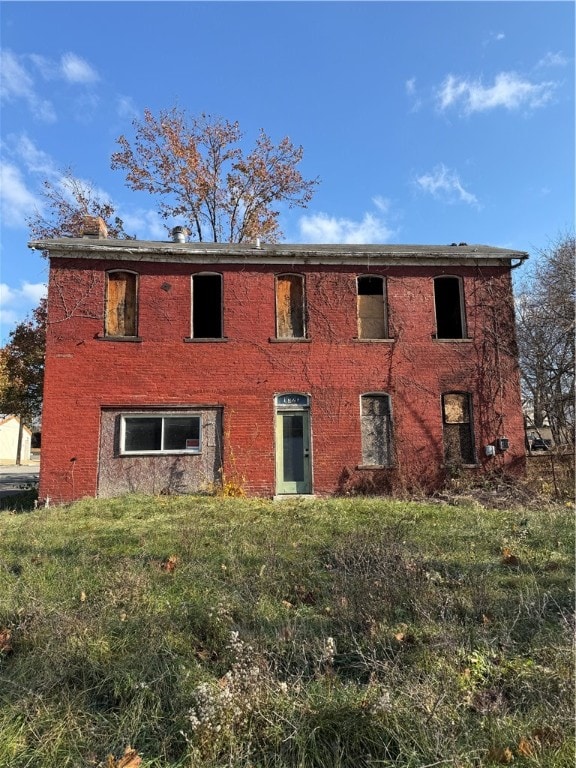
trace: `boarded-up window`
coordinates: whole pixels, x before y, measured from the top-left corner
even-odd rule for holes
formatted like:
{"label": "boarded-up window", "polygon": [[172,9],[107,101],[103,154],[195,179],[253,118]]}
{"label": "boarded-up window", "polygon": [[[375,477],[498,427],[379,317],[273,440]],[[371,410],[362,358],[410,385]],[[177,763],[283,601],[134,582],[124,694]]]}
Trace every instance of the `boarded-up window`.
{"label": "boarded-up window", "polygon": [[384,278],[376,276],[360,276],[357,281],[358,290],[357,301],[358,331],[358,337],[362,339],[377,339],[386,338],[388,333],[387,328],[386,296]]}
{"label": "boarded-up window", "polygon": [[472,424],[470,395],[466,393],[445,393],[442,398],[443,416],[443,434],[445,459],[448,464],[475,464],[475,456]]}
{"label": "boarded-up window", "polygon": [[193,275],[192,282],[192,338],[222,338],[222,277],[218,273],[209,275]]}
{"label": "boarded-up window", "polygon": [[304,278],[300,275],[283,275],[276,278],[276,334],[278,338],[303,338],[305,334],[305,313],[304,290]]}
{"label": "boarded-up window", "polygon": [[392,465],[391,434],[390,401],[389,395],[373,394],[361,396],[361,427],[362,449],[362,464],[372,466],[388,466]]}
{"label": "boarded-up window", "polygon": [[107,273],[106,299],[105,335],[114,337],[137,336],[137,274],[131,272],[115,271]]}
{"label": "boarded-up window", "polygon": [[443,276],[434,279],[434,290],[436,321],[436,337],[440,339],[455,339],[464,338],[466,334],[462,284],[460,278],[456,277]]}

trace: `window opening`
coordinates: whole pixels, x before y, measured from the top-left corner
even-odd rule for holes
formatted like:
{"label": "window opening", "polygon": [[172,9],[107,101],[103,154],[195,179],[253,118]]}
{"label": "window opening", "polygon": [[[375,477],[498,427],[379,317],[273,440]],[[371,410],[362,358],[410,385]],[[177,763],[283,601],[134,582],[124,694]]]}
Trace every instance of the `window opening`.
{"label": "window opening", "polygon": [[357,278],[357,292],[358,339],[378,339],[387,338],[388,331],[387,327],[386,296],[384,278],[377,276],[362,276]]}
{"label": "window opening", "polygon": [[222,338],[222,279],[220,274],[213,274],[209,275],[193,275],[192,282],[192,338]]}
{"label": "window opening", "polygon": [[437,277],[434,281],[434,290],[436,321],[436,337],[440,339],[456,339],[465,337],[465,327],[463,301],[461,280],[457,277]]}
{"label": "window opening", "polygon": [[276,277],[276,334],[278,338],[303,338],[305,334],[304,284],[304,278],[300,275],[285,275]]}
{"label": "window opening", "polygon": [[173,416],[139,415],[137,416],[122,416],[121,445],[121,454],[139,453],[201,453],[201,416]]}
{"label": "window opening", "polygon": [[130,272],[115,271],[107,273],[106,296],[105,335],[113,337],[137,336],[137,284],[138,274]]}
{"label": "window opening", "polygon": [[361,396],[361,427],[362,449],[362,464],[369,466],[391,466],[392,462],[391,439],[391,426],[390,399],[388,395],[370,394]]}
{"label": "window opening", "polygon": [[447,393],[442,396],[443,420],[443,431],[445,462],[455,464],[475,464],[475,456],[472,425],[470,395],[466,393]]}

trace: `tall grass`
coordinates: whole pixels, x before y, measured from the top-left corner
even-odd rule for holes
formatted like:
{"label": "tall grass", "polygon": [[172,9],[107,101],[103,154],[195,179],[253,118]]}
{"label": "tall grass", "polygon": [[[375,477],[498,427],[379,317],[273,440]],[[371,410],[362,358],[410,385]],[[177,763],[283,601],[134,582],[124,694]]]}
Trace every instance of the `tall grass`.
{"label": "tall grass", "polygon": [[545,505],[539,510],[489,510],[472,503],[465,507],[378,499],[347,499],[275,504],[266,500],[135,496],[21,513],[0,512],[0,768],[63,768],[117,765],[129,744],[145,765],[167,768],[331,768],[455,766],[465,768],[503,764],[557,768],[573,765],[573,525],[570,507]]}

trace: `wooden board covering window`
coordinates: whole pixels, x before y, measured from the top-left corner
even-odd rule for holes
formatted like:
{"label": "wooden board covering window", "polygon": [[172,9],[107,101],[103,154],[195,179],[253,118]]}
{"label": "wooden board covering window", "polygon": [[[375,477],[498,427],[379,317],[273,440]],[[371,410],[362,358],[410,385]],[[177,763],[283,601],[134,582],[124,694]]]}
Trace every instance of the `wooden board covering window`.
{"label": "wooden board covering window", "polygon": [[296,275],[277,277],[276,284],[277,338],[304,338],[304,300],[303,277]]}
{"label": "wooden board covering window", "polygon": [[444,419],[446,423],[469,423],[470,419],[469,414],[469,399],[467,394],[458,393],[444,394]]}
{"label": "wooden board covering window", "polygon": [[137,276],[133,273],[121,272],[108,273],[106,305],[106,336],[136,336],[136,280]]}
{"label": "wooden board covering window", "polygon": [[361,428],[362,450],[362,463],[366,465],[379,466],[387,466],[391,465],[390,436],[390,417],[389,398],[384,395],[369,395],[361,397]]}
{"label": "wooden board covering window", "polygon": [[378,295],[358,295],[357,300],[358,324],[358,337],[364,339],[378,339],[386,337],[386,330],[385,323],[383,294]]}

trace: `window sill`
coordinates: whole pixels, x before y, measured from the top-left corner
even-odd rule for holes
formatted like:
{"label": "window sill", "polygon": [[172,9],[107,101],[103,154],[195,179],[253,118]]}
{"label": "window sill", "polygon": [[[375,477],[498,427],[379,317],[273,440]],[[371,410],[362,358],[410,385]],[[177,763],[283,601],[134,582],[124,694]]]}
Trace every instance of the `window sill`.
{"label": "window sill", "polygon": [[385,338],[367,338],[353,337],[351,341],[358,343],[392,343],[396,341],[396,339],[387,337]]}
{"label": "window sill", "polygon": [[110,336],[98,335],[94,338],[98,341],[113,342],[124,342],[141,343],[143,340],[143,338],[139,336]]}
{"label": "window sill", "polygon": [[270,343],[311,343],[311,339],[304,337],[270,337],[269,340]]}
{"label": "window sill", "polygon": [[438,338],[434,335],[432,335],[432,340],[436,342],[443,343],[470,343],[474,341],[474,339],[469,337],[463,338]]}
{"label": "window sill", "polygon": [[186,337],[182,340],[186,343],[222,343],[230,341],[228,337],[213,337],[215,338],[207,337]]}
{"label": "window sill", "polygon": [[169,450],[167,451],[142,451],[120,452],[116,455],[120,458],[149,457],[169,456],[173,455],[186,456],[197,456],[202,455],[202,451],[194,450]]}
{"label": "window sill", "polygon": [[356,466],[355,469],[359,471],[373,470],[394,469],[393,465],[366,465],[362,464]]}

